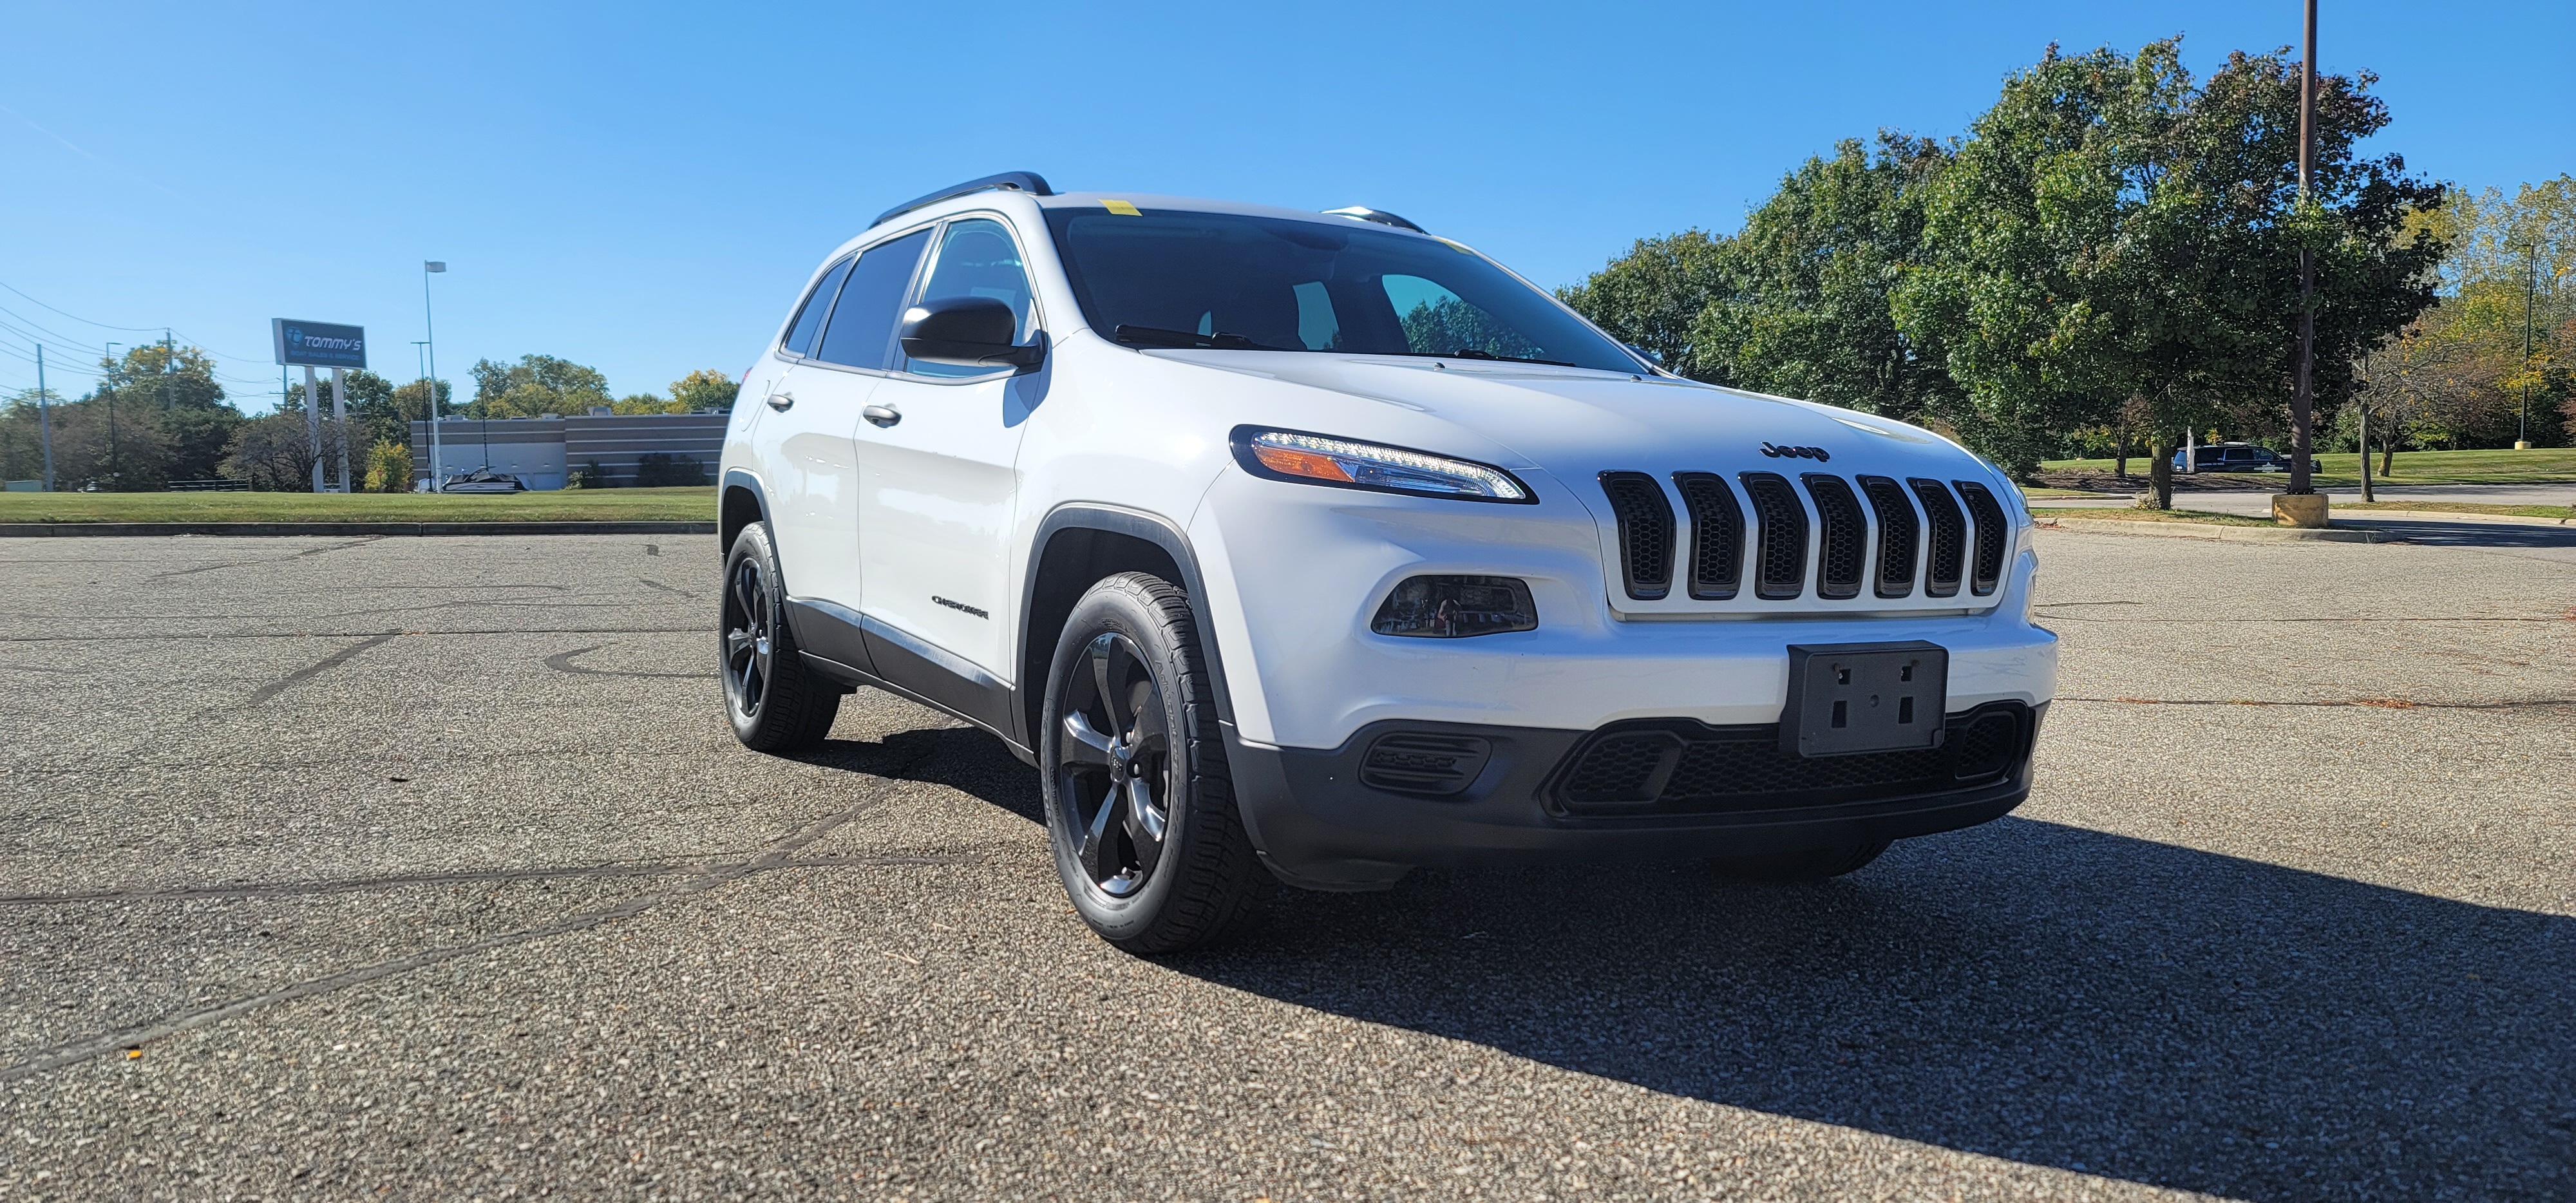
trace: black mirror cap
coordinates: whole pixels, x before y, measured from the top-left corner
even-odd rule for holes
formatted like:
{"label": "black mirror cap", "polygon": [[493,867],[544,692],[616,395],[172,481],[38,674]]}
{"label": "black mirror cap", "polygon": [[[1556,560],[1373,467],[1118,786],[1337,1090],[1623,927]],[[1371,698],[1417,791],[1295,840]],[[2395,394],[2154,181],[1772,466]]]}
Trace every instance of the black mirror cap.
{"label": "black mirror cap", "polygon": [[1044,361],[1045,343],[1042,334],[1024,346],[1015,344],[1018,319],[1010,305],[994,297],[964,296],[930,300],[905,311],[899,339],[905,355],[911,359],[958,366],[1013,366],[1023,371],[1032,370]]}

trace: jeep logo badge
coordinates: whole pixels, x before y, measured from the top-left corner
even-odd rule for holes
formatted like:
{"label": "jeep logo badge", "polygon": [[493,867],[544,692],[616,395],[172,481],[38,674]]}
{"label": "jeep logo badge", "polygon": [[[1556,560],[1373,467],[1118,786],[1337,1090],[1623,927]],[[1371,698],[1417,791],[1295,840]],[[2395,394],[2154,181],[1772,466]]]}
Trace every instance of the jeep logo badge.
{"label": "jeep logo badge", "polygon": [[1805,458],[1823,462],[1830,460],[1829,454],[1822,448],[1810,446],[1778,446],[1765,441],[1760,448],[1761,455],[1772,458]]}

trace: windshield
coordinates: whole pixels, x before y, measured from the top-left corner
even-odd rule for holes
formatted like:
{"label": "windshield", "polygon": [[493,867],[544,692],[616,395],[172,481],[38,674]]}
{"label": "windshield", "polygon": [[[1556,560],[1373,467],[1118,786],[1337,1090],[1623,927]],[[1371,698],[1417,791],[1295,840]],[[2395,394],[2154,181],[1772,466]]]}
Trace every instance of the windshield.
{"label": "windshield", "polygon": [[1634,373],[1640,365],[1622,349],[1534,289],[1482,257],[1431,237],[1372,227],[1178,210],[1134,210],[1068,206],[1048,210],[1049,225],[1087,319],[1102,336],[1135,346],[1303,351],[1504,359]]}

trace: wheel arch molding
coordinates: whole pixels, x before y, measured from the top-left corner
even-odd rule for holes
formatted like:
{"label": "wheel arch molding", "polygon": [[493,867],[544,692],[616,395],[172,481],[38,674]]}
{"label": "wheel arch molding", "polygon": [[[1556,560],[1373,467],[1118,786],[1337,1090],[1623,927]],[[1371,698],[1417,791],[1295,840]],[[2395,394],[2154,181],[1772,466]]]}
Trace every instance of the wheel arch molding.
{"label": "wheel arch molding", "polygon": [[1040,731],[1048,677],[1057,642],[1075,604],[1094,583],[1123,571],[1141,571],[1169,580],[1186,592],[1221,719],[1230,729],[1234,715],[1227,678],[1215,637],[1199,562],[1180,527],[1157,514],[1094,503],[1067,503],[1047,513],[1031,541],[1020,610],[1018,717],[1026,743],[1034,748]]}
{"label": "wheel arch molding", "polygon": [[769,506],[764,489],[757,477],[746,468],[728,468],[723,474],[720,490],[718,551],[720,557],[729,555],[733,542],[743,528],[753,521],[768,522]]}

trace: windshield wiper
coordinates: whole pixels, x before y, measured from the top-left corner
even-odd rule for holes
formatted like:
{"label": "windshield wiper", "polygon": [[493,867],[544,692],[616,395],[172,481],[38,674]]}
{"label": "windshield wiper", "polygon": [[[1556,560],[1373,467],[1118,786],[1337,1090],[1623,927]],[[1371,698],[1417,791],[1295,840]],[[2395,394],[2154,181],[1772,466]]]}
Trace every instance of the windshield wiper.
{"label": "windshield wiper", "polygon": [[1241,335],[1224,332],[1205,334],[1189,331],[1122,324],[1113,331],[1113,340],[1122,343],[1179,348],[1243,349],[1280,351],[1305,349],[1277,347],[1257,342]]}
{"label": "windshield wiper", "polygon": [[1449,353],[1446,357],[1530,363],[1558,366],[1577,367],[1575,363],[1540,358],[1500,355],[1473,348],[1460,348]]}

